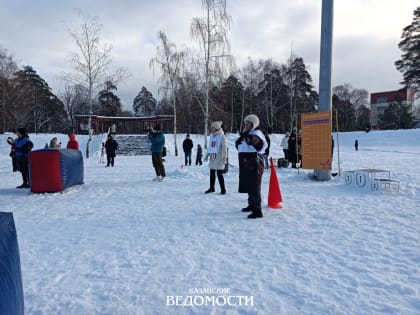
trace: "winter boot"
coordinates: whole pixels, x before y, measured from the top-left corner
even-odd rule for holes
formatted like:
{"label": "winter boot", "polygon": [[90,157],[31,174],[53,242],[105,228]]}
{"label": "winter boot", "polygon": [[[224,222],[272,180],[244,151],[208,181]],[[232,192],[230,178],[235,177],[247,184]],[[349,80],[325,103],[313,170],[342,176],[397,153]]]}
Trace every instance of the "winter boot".
{"label": "winter boot", "polygon": [[216,178],[215,171],[211,171],[210,174],[210,188],[206,191],[205,192],[206,194],[210,193],[215,192],[215,182]]}
{"label": "winter boot", "polygon": [[30,188],[29,182],[23,182],[23,184],[19,186],[15,187],[18,188]]}
{"label": "winter boot", "polygon": [[242,212],[253,212],[255,209],[256,208],[250,205],[249,204],[246,208],[242,208]]}
{"label": "winter boot", "polygon": [[218,178],[221,190],[221,194],[223,195],[227,193],[226,192],[224,180],[223,176],[219,176],[219,178]]}
{"label": "winter boot", "polygon": [[251,219],[262,218],[263,216],[261,209],[257,208],[255,209],[254,209],[252,213],[249,216],[248,214],[248,219]]}

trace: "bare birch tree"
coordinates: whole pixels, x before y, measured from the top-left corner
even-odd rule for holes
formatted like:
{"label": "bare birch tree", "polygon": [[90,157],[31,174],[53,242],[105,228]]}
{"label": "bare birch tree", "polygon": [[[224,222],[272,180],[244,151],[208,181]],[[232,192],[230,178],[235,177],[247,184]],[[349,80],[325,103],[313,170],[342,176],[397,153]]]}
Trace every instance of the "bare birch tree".
{"label": "bare birch tree", "polygon": [[226,0],[202,0],[202,4],[204,15],[202,18],[194,18],[191,25],[191,33],[192,37],[198,40],[202,55],[204,78],[205,95],[204,110],[204,128],[205,142],[204,146],[207,150],[207,134],[209,119],[209,90],[212,77],[216,77],[221,73],[231,69],[224,69],[225,63],[230,67],[233,63],[233,59],[230,53],[230,44],[227,36],[230,28],[231,19],[226,10]]}
{"label": "bare birch tree", "polygon": [[73,53],[68,57],[68,61],[76,72],[65,75],[65,79],[74,84],[79,84],[85,87],[88,92],[88,100],[89,112],[88,127],[89,139],[86,148],[86,158],[89,158],[89,146],[92,136],[92,130],[91,126],[93,110],[92,96],[99,85],[106,81],[110,81],[115,83],[127,76],[124,69],[119,68],[112,74],[108,72],[112,61],[111,54],[112,46],[107,44],[101,44],[100,35],[103,29],[103,25],[99,21],[98,17],[91,17],[79,10],[77,10],[82,20],[79,31],[72,30],[68,27],[68,32],[75,43],[79,51],[78,53]]}
{"label": "bare birch tree", "polygon": [[158,66],[162,74],[161,73],[160,81],[164,84],[164,88],[170,90],[172,94],[174,121],[174,138],[175,156],[178,156],[177,139],[177,126],[176,99],[176,95],[177,83],[182,73],[185,52],[181,51],[177,51],[176,45],[168,40],[166,33],[162,31],[158,31],[158,38],[160,43],[157,47],[156,57],[151,59],[150,66],[153,70],[155,66]]}

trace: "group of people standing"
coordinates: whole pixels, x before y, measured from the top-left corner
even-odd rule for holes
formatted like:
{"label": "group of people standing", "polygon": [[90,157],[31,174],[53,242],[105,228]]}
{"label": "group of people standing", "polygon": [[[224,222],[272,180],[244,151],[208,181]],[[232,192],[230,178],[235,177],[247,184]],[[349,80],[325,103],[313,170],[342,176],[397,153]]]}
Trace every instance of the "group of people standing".
{"label": "group of people standing", "polygon": [[[261,181],[265,166],[265,157],[270,144],[266,133],[259,127],[260,123],[259,118],[252,114],[245,117],[244,122],[245,126],[235,143],[239,157],[239,193],[248,193],[248,205],[241,211],[250,213],[247,218],[253,219],[263,217],[261,209]],[[209,188],[204,192],[207,194],[215,192],[216,177],[220,187],[220,194],[225,195],[226,189],[223,175],[228,161],[228,145],[221,121],[214,121],[211,125],[209,137],[209,146],[204,159],[208,163],[210,171],[210,179]],[[33,145],[25,128],[18,128],[16,140],[10,137],[6,140],[12,147],[14,168],[22,173],[23,184],[16,188],[30,188],[29,176],[28,157]],[[148,130],[148,137],[151,143],[152,163],[156,174],[155,181],[163,181],[166,176],[166,172],[163,163],[162,154],[165,143],[165,137],[161,130],[161,126],[158,124]],[[107,167],[114,166],[114,160],[118,144],[110,133],[104,145],[107,156]],[[188,134],[183,143],[183,148],[185,156],[185,165],[191,165],[191,155],[194,145]],[[73,133],[70,133],[67,149],[80,149]],[[197,152],[196,165],[202,165],[202,158],[203,154],[201,146],[197,144]],[[56,138],[52,138],[49,148],[57,149],[61,148]]]}
{"label": "group of people standing", "polygon": [[[239,159],[239,193],[248,193],[248,203],[247,207],[243,208],[241,212],[251,212],[248,216],[249,219],[263,218],[261,206],[261,181],[265,166],[265,158],[269,145],[268,136],[260,127],[260,123],[259,118],[252,114],[245,117],[244,122],[244,128],[239,137],[235,142],[236,150],[237,148]],[[209,161],[210,175],[210,185],[209,189],[205,191],[206,194],[215,192],[216,175],[220,186],[220,192],[222,195],[226,194],[226,189],[223,175],[227,162],[228,164],[227,155],[228,149],[226,137],[223,130],[221,121],[216,121],[211,124],[209,139],[209,147],[204,160]]]}
{"label": "group of people standing", "polygon": [[[185,166],[191,166],[192,156],[192,150],[194,146],[189,134],[187,134],[185,139],[184,140],[182,145],[185,159]],[[200,144],[197,144],[197,149],[195,165],[202,165],[202,158],[203,154],[202,152],[202,148]]]}
{"label": "group of people standing", "polygon": [[293,128],[292,132],[286,132],[281,142],[281,147],[283,148],[284,158],[285,162],[286,160],[287,166],[290,162],[292,164],[292,168],[297,168],[297,163],[300,163],[302,159],[300,146],[301,148],[301,142],[296,128]]}
{"label": "group of people standing", "polygon": [[[12,159],[12,168],[13,172],[18,171],[22,174],[22,184],[16,187],[19,188],[30,188],[29,161],[29,153],[34,146],[25,128],[20,127],[16,129],[16,138],[8,137],[6,141],[11,147],[10,156]],[[75,134],[72,133],[68,134],[69,138],[66,148],[79,150],[79,145],[75,137]],[[59,149],[61,145],[58,141],[56,137],[51,139],[49,146],[47,143],[46,148]]]}
{"label": "group of people standing", "polygon": [[[248,216],[249,219],[263,218],[261,207],[261,181],[265,166],[265,155],[269,148],[269,137],[260,127],[260,123],[259,118],[252,114],[245,117],[244,121],[245,126],[240,136],[235,143],[239,156],[239,193],[248,193],[248,206],[242,209],[243,212],[251,212]],[[208,162],[210,173],[209,187],[204,194],[215,193],[216,177],[220,187],[220,195],[226,195],[226,188],[223,174],[228,162],[228,149],[227,140],[223,129],[223,125],[221,121],[215,121],[211,124],[208,142],[209,145],[203,161]],[[166,175],[164,166],[162,160],[162,153],[165,142],[165,138],[161,131],[161,126],[158,124],[148,130],[148,137],[151,142],[152,161],[156,176],[154,180],[159,181],[163,181]],[[189,134],[187,134],[186,138],[183,142],[183,148],[185,159],[185,166],[192,164],[191,158],[192,150],[194,146]],[[201,165],[202,149],[198,144],[197,153],[196,165]]]}

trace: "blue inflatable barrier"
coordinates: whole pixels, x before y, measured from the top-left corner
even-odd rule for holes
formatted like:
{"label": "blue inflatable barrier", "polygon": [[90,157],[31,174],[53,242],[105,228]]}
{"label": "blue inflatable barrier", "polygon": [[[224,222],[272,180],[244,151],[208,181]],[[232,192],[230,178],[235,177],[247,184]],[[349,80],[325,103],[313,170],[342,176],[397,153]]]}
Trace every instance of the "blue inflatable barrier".
{"label": "blue inflatable barrier", "polygon": [[0,314],[24,315],[24,299],[21,272],[20,258],[16,230],[12,213],[0,212]]}

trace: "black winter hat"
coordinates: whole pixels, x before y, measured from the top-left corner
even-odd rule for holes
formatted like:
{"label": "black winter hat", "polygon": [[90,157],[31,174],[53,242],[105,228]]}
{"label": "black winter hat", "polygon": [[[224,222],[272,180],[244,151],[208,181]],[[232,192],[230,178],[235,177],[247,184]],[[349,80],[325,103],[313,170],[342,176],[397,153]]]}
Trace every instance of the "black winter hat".
{"label": "black winter hat", "polygon": [[18,129],[17,127],[17,132],[19,132],[19,134],[24,135],[27,133],[26,128],[20,127]]}
{"label": "black winter hat", "polygon": [[155,125],[153,129],[157,131],[160,131],[161,129],[161,128],[160,124],[156,124],[158,125]]}

